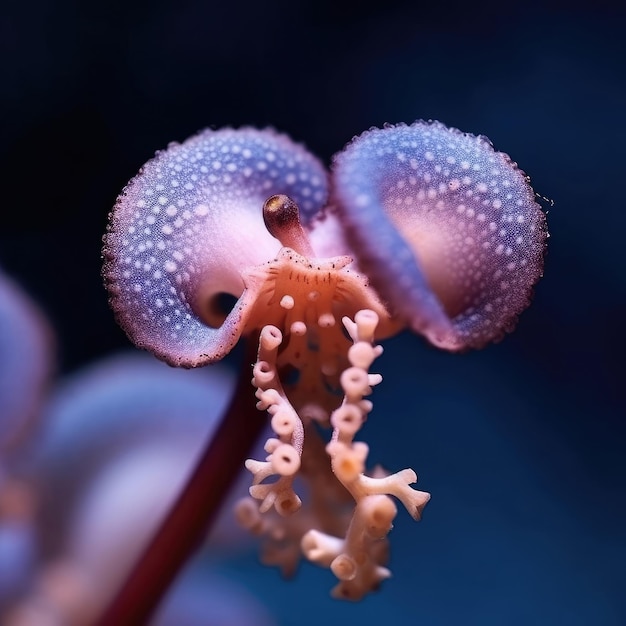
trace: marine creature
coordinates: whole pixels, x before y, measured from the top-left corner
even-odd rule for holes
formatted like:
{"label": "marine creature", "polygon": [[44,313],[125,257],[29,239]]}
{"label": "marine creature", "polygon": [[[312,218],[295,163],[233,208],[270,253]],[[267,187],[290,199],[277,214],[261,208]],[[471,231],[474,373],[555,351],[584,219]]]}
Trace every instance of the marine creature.
{"label": "marine creature", "polygon": [[[258,347],[252,380],[259,410],[270,414],[273,433],[265,444],[266,459],[245,461],[253,477],[250,496],[236,507],[240,523],[265,538],[264,559],[291,574],[302,551],[309,560],[331,569],[339,581],[333,592],[336,597],[357,600],[376,588],[388,577],[386,539],[396,513],[395,496],[417,520],[430,496],[409,486],[418,480],[413,470],[367,472],[368,445],[354,438],[374,407],[368,397],[382,378],[369,370],[382,351],[379,341],[409,327],[435,346],[452,352],[482,347],[509,332],[530,301],[534,285],[542,274],[547,234],[546,221],[526,175],[484,137],[463,133],[435,121],[372,128],[354,139],[333,158],[330,175],[315,157],[282,133],[251,128],[206,130],[157,154],[122,191],[111,214],[103,250],[103,274],[115,316],[132,341],[172,365],[190,368],[220,361],[243,336]],[[309,496],[303,503],[296,478],[307,484]]]}

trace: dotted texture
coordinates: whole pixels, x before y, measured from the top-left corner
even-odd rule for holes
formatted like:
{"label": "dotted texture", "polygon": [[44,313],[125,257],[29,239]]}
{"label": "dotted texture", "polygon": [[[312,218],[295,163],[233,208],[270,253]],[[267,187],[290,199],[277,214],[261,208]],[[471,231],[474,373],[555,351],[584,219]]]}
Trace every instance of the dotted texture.
{"label": "dotted texture", "polygon": [[437,122],[421,122],[373,129],[355,138],[333,160],[333,195],[359,262],[376,288],[394,311],[406,319],[412,328],[440,347],[457,350],[469,347],[479,348],[512,329],[520,312],[529,304],[533,286],[541,275],[547,234],[545,218],[526,176],[507,155],[495,151],[487,138],[463,133]]}
{"label": "dotted texture", "polygon": [[181,144],[172,144],[146,164],[120,195],[111,214],[103,251],[105,258],[103,273],[119,323],[135,343],[174,365],[193,366],[218,360],[234,345],[242,331],[236,315],[231,315],[219,329],[210,328],[201,320],[200,313],[208,298],[216,293],[227,292],[239,297],[243,291],[242,270],[273,259],[281,244],[269,235],[263,223],[262,210],[264,201],[273,194],[287,194],[300,206],[303,223],[307,224],[327,200],[327,175],[322,165],[302,147],[273,130],[243,129],[205,130]]}

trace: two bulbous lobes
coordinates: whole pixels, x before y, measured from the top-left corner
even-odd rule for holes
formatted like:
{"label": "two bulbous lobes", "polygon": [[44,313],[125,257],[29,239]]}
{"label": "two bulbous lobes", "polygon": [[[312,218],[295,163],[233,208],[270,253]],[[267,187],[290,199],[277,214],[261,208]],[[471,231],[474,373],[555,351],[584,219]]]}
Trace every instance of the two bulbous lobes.
{"label": "two bulbous lobes", "polygon": [[328,230],[324,247],[333,250],[333,233],[341,233],[336,254],[345,253],[345,236],[358,269],[366,275],[394,315],[441,347],[453,350],[480,346],[503,335],[529,301],[533,285],[541,275],[546,234],[545,219],[526,177],[504,154],[495,152],[486,139],[464,134],[437,123],[419,123],[368,130],[335,156],[330,177],[330,208],[328,176],[319,161],[284,135],[252,129],[206,131],[157,155],[125,189],[112,212],[104,248],[104,277],[119,321],[133,340],[174,365],[196,365],[221,358],[246,328],[236,319],[244,317],[235,305],[230,315],[222,293],[239,298],[246,289],[245,272],[274,260],[282,243],[307,256],[315,256],[308,237],[322,221],[337,220],[340,227]]}

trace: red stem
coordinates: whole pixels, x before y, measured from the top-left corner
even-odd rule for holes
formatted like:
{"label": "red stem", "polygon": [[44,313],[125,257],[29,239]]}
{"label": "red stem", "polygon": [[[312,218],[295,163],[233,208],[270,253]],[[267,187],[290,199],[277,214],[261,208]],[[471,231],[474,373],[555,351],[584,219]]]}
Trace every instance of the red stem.
{"label": "red stem", "polygon": [[267,422],[265,414],[256,410],[254,395],[251,388],[251,362],[256,359],[256,345],[251,341],[247,348],[238,382],[233,397],[217,431],[208,442],[205,450],[192,475],[177,501],[122,587],[98,622],[98,626],[140,626],[147,623],[181,569],[206,537],[207,533],[232,485],[242,469],[251,449]]}

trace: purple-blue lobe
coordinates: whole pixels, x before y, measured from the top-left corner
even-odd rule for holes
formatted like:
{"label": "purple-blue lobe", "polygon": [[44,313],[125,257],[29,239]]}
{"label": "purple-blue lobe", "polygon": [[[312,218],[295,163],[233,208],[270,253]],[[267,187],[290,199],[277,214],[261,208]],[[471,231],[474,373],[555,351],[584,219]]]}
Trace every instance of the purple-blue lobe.
{"label": "purple-blue lobe", "polygon": [[546,232],[545,219],[526,176],[507,155],[495,151],[486,138],[463,133],[436,122],[417,122],[409,126],[401,125],[369,130],[353,140],[333,161],[334,199],[359,262],[376,288],[392,309],[437,346],[452,350],[481,347],[512,329],[519,314],[529,303],[533,286],[542,274]]}
{"label": "purple-blue lobe", "polygon": [[31,583],[35,568],[36,558],[36,543],[32,525],[29,520],[8,520],[0,522],[0,610],[17,596],[25,591]]}
{"label": "purple-blue lobe", "polygon": [[0,271],[0,455],[20,437],[38,413],[43,396],[51,375],[52,365],[52,335],[44,318],[27,296],[8,278]]}
{"label": "purple-blue lobe", "polygon": [[173,445],[186,445],[189,465],[180,471],[186,472],[190,469],[217,426],[229,400],[234,381],[230,373],[219,366],[187,372],[176,370],[140,353],[111,357],[76,374],[62,384],[51,399],[43,416],[44,427],[34,461],[35,471],[41,475],[43,497],[50,502],[41,509],[57,515],[67,515],[91,479],[116,456],[134,447],[147,445],[151,442],[169,442]]}
{"label": "purple-blue lobe", "polygon": [[318,160],[288,138],[273,130],[239,129],[206,130],[180,144],[172,144],[146,164],[120,195],[111,214],[103,251],[105,258],[103,273],[118,320],[133,342],[174,365],[194,366],[218,360],[236,344],[240,330],[236,314],[211,326],[210,304],[217,293],[227,293],[239,298],[244,288],[240,271],[273,259],[281,244],[268,233],[263,223],[262,208],[266,199],[273,194],[286,194],[298,204],[304,225],[308,224],[327,200],[327,174]]}

